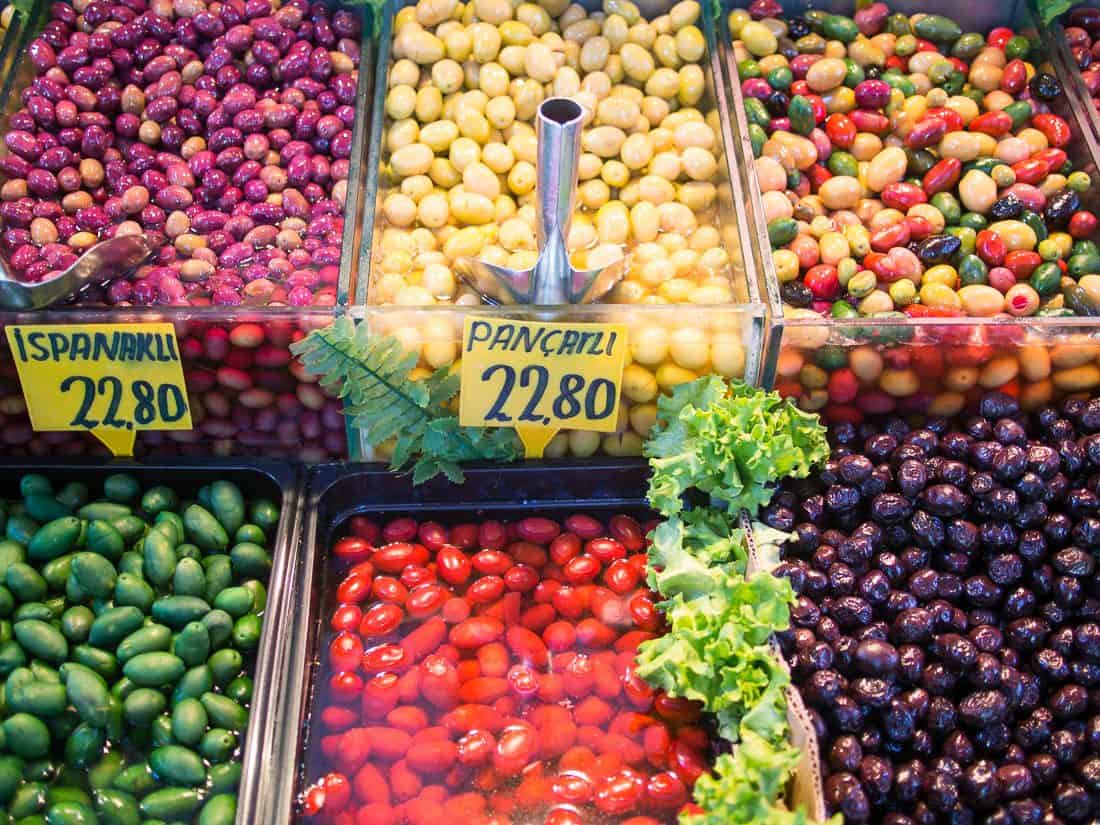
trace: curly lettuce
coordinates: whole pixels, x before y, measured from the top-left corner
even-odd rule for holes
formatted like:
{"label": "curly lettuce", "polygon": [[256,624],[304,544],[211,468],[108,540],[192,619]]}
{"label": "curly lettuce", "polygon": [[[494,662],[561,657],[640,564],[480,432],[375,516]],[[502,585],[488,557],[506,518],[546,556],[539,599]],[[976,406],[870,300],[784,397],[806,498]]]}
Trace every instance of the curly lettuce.
{"label": "curly lettuce", "polygon": [[[732,754],[718,756],[713,772],[700,777],[694,788],[694,798],[699,810],[682,813],[678,825],[811,825],[811,820],[803,809],[791,811],[777,801],[799,758],[798,751],[786,744],[776,745],[748,730]],[[840,815],[831,818],[828,825],[842,825]]]}
{"label": "curly lettuce", "polygon": [[715,714],[722,737],[737,742],[747,729],[771,741],[781,741],[787,734],[785,689],[789,682],[788,674],[766,646],[771,633],[787,628],[794,595],[789,582],[765,573],[746,579],[738,573],[714,571],[712,575],[713,588],[706,593],[679,593],[662,603],[669,632],[640,645],[637,658],[638,673],[648,682],[672,695],[701,702],[706,710]]}
{"label": "curly lettuce", "polygon": [[662,522],[650,535],[651,542],[648,557],[648,583],[651,588],[668,597],[680,594],[689,600],[716,590],[726,572],[745,572],[747,564],[747,548],[742,530],[733,527],[731,517],[725,513],[704,508],[696,508]]}
{"label": "curly lettuce", "polygon": [[800,410],[774,392],[768,393],[740,382],[711,375],[681,385],[658,401],[657,423],[644,448],[652,470],[648,495],[652,506],[667,516],[681,511],[683,494],[696,489],[735,513],[744,508],[754,513],[773,496],[775,482],[786,477],[804,477],[829,454],[824,429],[815,415]]}

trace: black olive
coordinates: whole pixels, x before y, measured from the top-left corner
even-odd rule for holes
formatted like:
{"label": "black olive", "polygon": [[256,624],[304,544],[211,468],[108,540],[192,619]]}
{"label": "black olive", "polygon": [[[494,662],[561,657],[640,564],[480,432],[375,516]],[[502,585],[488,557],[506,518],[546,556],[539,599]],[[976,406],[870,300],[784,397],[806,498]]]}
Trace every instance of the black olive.
{"label": "black olive", "polygon": [[1063,729],[1054,732],[1050,738],[1047,747],[1048,752],[1062,765],[1070,765],[1083,755],[1083,742],[1072,734],[1069,730]]}
{"label": "black olive", "polygon": [[1080,197],[1076,191],[1069,189],[1063,189],[1050,197],[1043,214],[1048,224],[1055,226],[1061,226],[1066,224],[1073,213],[1080,209]]}
{"label": "black olive", "polygon": [[813,569],[828,573],[827,572],[837,561],[837,552],[835,547],[826,544],[819,546],[813,555],[811,562]]}
{"label": "black olive", "polygon": [[808,308],[813,303],[813,295],[809,288],[803,283],[797,280],[794,280],[783,283],[780,288],[782,300],[787,304],[794,307],[803,308]]}
{"label": "black olive", "polygon": [[923,510],[916,510],[908,522],[915,541],[921,548],[928,549],[939,547],[945,541],[946,533],[943,521],[937,517],[931,515]]}
{"label": "black olive", "polygon": [[1100,661],[1094,662],[1082,660],[1074,660],[1070,666],[1070,678],[1074,681],[1086,687],[1100,687]]}
{"label": "black olive", "polygon": [[1029,83],[1029,90],[1033,98],[1046,102],[1053,100],[1062,95],[1062,88],[1061,84],[1056,77],[1048,73],[1040,72],[1033,77]]}
{"label": "black olive", "polygon": [[1078,651],[1084,656],[1100,660],[1100,624],[1091,622],[1079,625],[1074,632],[1074,643]]}
{"label": "black olive", "polygon": [[942,696],[950,694],[959,680],[958,675],[939,662],[933,662],[926,666],[922,680],[922,685],[929,693]]}
{"label": "black olive", "polygon": [[1056,779],[1060,770],[1058,761],[1048,753],[1032,753],[1025,761],[1037,786],[1044,787],[1053,783]]}
{"label": "black olive", "polygon": [[1017,581],[1023,577],[1024,571],[1023,561],[1020,556],[1013,553],[1004,553],[990,559],[988,565],[988,575],[993,582],[1000,586],[1007,586]]}
{"label": "black olive", "polygon": [[895,620],[893,626],[893,635],[896,640],[902,643],[916,643],[928,641],[931,635],[932,627],[932,618],[928,611],[918,608],[903,610]]}
{"label": "black olive", "polygon": [[818,637],[830,644],[834,643],[840,638],[841,634],[840,630],[835,621],[830,617],[823,615],[815,627],[815,631]]}
{"label": "black olive", "polygon": [[1070,672],[1069,665],[1061,653],[1047,647],[1036,654],[1033,661],[1037,671],[1046,678],[1055,682],[1061,682],[1069,678]]}
{"label": "black olive", "polygon": [[[953,602],[958,600],[964,593],[963,582],[955,572],[946,572],[940,574],[937,586],[937,595],[941,598]],[[968,564],[949,567],[948,565],[959,557],[966,559],[965,554],[945,554],[944,561],[948,563],[943,565],[949,569],[956,567],[961,572],[965,574]]]}
{"label": "black olive", "polygon": [[1044,620],[1032,617],[1027,617],[1011,621],[1007,627],[1007,641],[1012,647],[1025,653],[1038,649],[1050,629],[1049,624]]}
{"label": "black olive", "polygon": [[924,783],[926,772],[924,766],[917,759],[897,766],[895,772],[893,794],[897,802],[910,803],[916,800]]}
{"label": "black olive", "polygon": [[936,637],[933,646],[934,653],[943,661],[950,666],[960,670],[966,670],[974,665],[978,653],[977,649],[969,639],[956,633],[946,633]]}
{"label": "black olive", "polygon": [[835,596],[850,595],[855,591],[856,577],[849,566],[838,563],[830,567],[827,574],[829,578],[830,586],[830,592]]}
{"label": "black olive", "polygon": [[915,572],[911,575],[907,583],[909,591],[919,599],[923,601],[927,601],[932,599],[937,595],[938,573],[934,570],[926,568]]}
{"label": "black olive", "polygon": [[1089,811],[1092,806],[1088,792],[1077,783],[1065,782],[1058,785],[1055,789],[1053,799],[1055,811],[1068,822],[1084,822],[1089,816]]}
{"label": "black olive", "polygon": [[955,729],[957,722],[957,716],[954,704],[944,696],[935,696],[930,699],[926,719],[926,726],[933,733],[942,736]]}
{"label": "black olive", "polygon": [[854,773],[858,768],[863,758],[862,750],[856,737],[849,735],[841,735],[834,740],[829,750],[828,759],[832,771]]}
{"label": "black olive", "polygon": [[871,799],[875,801],[885,800],[889,794],[894,780],[894,772],[891,763],[880,756],[868,755],[863,758],[859,766],[859,776],[864,788]]}
{"label": "black olive", "polygon": [[953,235],[947,234],[930,235],[917,244],[916,253],[923,263],[933,265],[943,263],[957,253],[961,247],[962,243],[961,239]]}
{"label": "black olive", "polygon": [[967,509],[970,503],[970,497],[953,485],[947,484],[940,484],[928,487],[920,494],[919,499],[923,507],[934,515],[945,517],[952,517],[960,515]]}
{"label": "black olive", "polygon": [[850,455],[839,460],[837,467],[840,478],[847,484],[856,485],[868,478],[874,469],[871,460],[862,455]]}
{"label": "black olive", "polygon": [[837,557],[839,561],[854,567],[862,567],[870,562],[874,554],[874,545],[872,540],[865,536],[852,536],[839,542],[837,546]]}
{"label": "black olive", "polygon": [[1039,475],[1033,472],[1025,472],[1015,484],[1014,488],[1019,495],[1026,501],[1036,501],[1040,499],[1044,493],[1044,481]]}
{"label": "black olive", "polygon": [[1001,722],[1007,717],[1008,711],[1007,703],[1002,693],[994,690],[980,690],[969,694],[958,703],[958,710],[960,721],[974,727],[982,727]]}
{"label": "black olive", "polygon": [[965,770],[959,781],[960,800],[979,811],[986,811],[996,805],[1000,798],[1000,790],[996,781],[996,768],[990,761],[982,759],[975,762]]}
{"label": "black olive", "polygon": [[898,666],[899,658],[897,649],[892,645],[883,641],[863,641],[858,644],[853,659],[853,663],[856,669],[863,673],[874,676],[881,676],[892,675]]}
{"label": "black olive", "polygon": [[845,695],[838,695],[828,711],[836,728],[841,731],[853,733],[858,732],[864,725],[864,710],[851,698]]}
{"label": "black olive", "polygon": [[1013,193],[1009,193],[996,201],[990,209],[990,215],[998,220],[1014,219],[1019,217],[1024,210],[1024,205],[1018,196]]}
{"label": "black olive", "polygon": [[970,684],[977,688],[983,688],[994,689],[999,687],[1001,667],[1000,661],[990,653],[980,653],[976,656],[973,668],[965,674]]}
{"label": "black olive", "polygon": [[1035,783],[1030,771],[1026,766],[1018,764],[1007,764],[998,768],[996,772],[997,781],[1003,797],[1010,799],[1028,796],[1033,792]]}
{"label": "black olive", "polygon": [[790,97],[782,91],[774,90],[763,101],[770,115],[774,118],[786,117],[790,104]]}
{"label": "black olive", "polygon": [[1026,444],[1027,438],[1027,434],[1024,428],[1018,421],[1006,417],[997,420],[993,427],[993,438],[1002,445],[1021,445]]}
{"label": "black olive", "polygon": [[1001,600],[1003,592],[995,583],[986,576],[974,576],[964,581],[964,587],[967,599],[974,605],[991,607],[997,605]]}
{"label": "black olive", "polygon": [[1005,723],[994,723],[981,728],[974,734],[973,740],[978,750],[982,752],[995,755],[999,757],[1003,755],[1010,743],[1010,731]]}
{"label": "black olive", "polygon": [[948,547],[966,553],[976,552],[980,544],[981,538],[981,532],[978,526],[966,520],[959,519],[948,522],[946,529],[946,536]]}
{"label": "black olive", "polygon": [[872,608],[867,602],[857,596],[845,596],[836,600],[830,612],[832,616],[843,629],[850,629],[864,625],[872,621]]}
{"label": "black olive", "polygon": [[1014,825],[1040,825],[1043,814],[1043,808],[1039,803],[1031,799],[1026,799],[1022,800],[1014,800],[1008,805],[1009,814]]}
{"label": "black olive", "polygon": [[951,809],[958,802],[958,790],[955,780],[946,773],[939,771],[930,771],[926,777],[922,791],[922,798],[931,809],[942,813]]}
{"label": "black olive", "polygon": [[902,700],[896,698],[891,700],[882,718],[884,732],[889,739],[896,741],[907,741],[912,738],[916,730],[916,719],[912,708]]}
{"label": "black olive", "polygon": [[1053,513],[1047,520],[1043,527],[1043,534],[1047,541],[1056,546],[1061,546],[1065,544],[1072,531],[1072,522],[1066,515],[1059,513]]}
{"label": "black olive", "polygon": [[1006,520],[1012,520],[1018,515],[1020,507],[1019,497],[1015,490],[1004,488],[998,488],[990,493],[983,502],[988,506],[990,518]]}
{"label": "black olive", "polygon": [[904,496],[893,493],[882,493],[874,498],[870,506],[870,516],[880,523],[890,525],[896,524],[908,519],[912,511],[912,505]]}
{"label": "black olive", "polygon": [[1013,549],[1019,542],[1019,533],[1011,523],[984,522],[980,528],[981,541],[984,547],[990,550],[1005,549]]}
{"label": "black olive", "polygon": [[912,684],[919,682],[923,674],[925,659],[925,655],[922,648],[912,645],[904,645],[898,649],[898,660],[899,672],[902,679]]}
{"label": "black olive", "polygon": [[1047,538],[1042,532],[1036,530],[1026,530],[1020,536],[1017,551],[1024,562],[1033,566],[1040,565],[1048,553]]}
{"label": "black olive", "polygon": [[890,591],[890,582],[886,574],[879,570],[871,570],[859,580],[859,595],[872,605],[885,603]]}
{"label": "black olive", "polygon": [[796,40],[810,34],[812,30],[810,24],[802,17],[790,17],[787,22],[788,36]]}
{"label": "black olive", "polygon": [[970,638],[980,652],[987,653],[994,653],[1001,649],[1003,642],[1003,636],[1000,630],[996,627],[989,624],[985,624],[972,628],[969,633]]}
{"label": "black olive", "polygon": [[1071,538],[1074,543],[1084,548],[1093,549],[1100,547],[1100,519],[1092,516],[1085,516],[1076,523],[1071,534]]}
{"label": "black olive", "polygon": [[[1085,787],[1094,794],[1100,794],[1100,755],[1085,759],[1076,766],[1077,775]],[[868,780],[864,779],[866,786]]]}
{"label": "black olive", "polygon": [[1048,700],[1047,705],[1057,718],[1068,719],[1083,715],[1087,709],[1088,695],[1084,687],[1074,684],[1062,685]]}
{"label": "black olive", "polygon": [[824,708],[830,706],[844,688],[844,682],[841,676],[834,670],[825,669],[813,673],[801,687],[801,692],[808,702],[814,706]]}

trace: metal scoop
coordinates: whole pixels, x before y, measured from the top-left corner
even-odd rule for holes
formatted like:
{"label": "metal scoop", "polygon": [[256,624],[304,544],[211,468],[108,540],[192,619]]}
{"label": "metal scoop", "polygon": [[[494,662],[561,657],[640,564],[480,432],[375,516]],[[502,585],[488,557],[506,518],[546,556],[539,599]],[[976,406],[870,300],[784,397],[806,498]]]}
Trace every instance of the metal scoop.
{"label": "metal scoop", "polygon": [[533,269],[517,270],[467,257],[456,259],[455,269],[462,278],[487,301],[504,304],[558,305],[599,301],[624,275],[625,258],[600,269],[576,270],[571,265],[566,243],[573,214],[577,184],[583,110],[580,104],[568,98],[556,97],[545,100],[539,107],[536,118],[538,147],[536,192],[538,259]]}
{"label": "metal scoop", "polygon": [[10,277],[0,268],[0,309],[11,310],[23,310],[40,309],[75,294],[91,283],[101,282],[120,275],[138,266],[154,252],[156,246],[144,235],[125,235],[115,237],[93,245],[70,266],[49,280],[36,283],[22,283]]}

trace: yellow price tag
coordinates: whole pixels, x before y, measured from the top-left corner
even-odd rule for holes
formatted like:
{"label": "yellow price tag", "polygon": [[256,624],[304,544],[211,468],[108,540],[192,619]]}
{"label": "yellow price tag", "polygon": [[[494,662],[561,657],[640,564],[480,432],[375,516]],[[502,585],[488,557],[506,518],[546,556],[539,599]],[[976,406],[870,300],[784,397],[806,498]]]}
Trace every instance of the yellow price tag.
{"label": "yellow price tag", "polygon": [[464,426],[514,427],[525,446],[527,458],[540,458],[546,445],[561,428],[613,433],[617,426],[621,384],[627,345],[626,326],[621,324],[543,322],[467,317],[464,324],[461,366],[460,424]]}
{"label": "yellow price tag", "polygon": [[89,431],[116,455],[131,456],[138,430],[191,430],[192,423],[174,326],[169,323],[127,324],[15,325],[6,326],[7,340],[18,371],[33,428],[37,431]]}

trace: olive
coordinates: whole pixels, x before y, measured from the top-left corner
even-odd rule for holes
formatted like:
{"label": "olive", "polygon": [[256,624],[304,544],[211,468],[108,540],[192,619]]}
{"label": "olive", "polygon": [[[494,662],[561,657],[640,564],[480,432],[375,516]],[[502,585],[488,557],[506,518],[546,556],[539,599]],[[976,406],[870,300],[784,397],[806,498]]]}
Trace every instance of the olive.
{"label": "olive", "polygon": [[996,778],[996,768],[990,761],[983,759],[975,762],[966,769],[959,781],[960,800],[978,810],[989,810],[999,801],[1000,791]]}
{"label": "olive", "polygon": [[931,809],[942,813],[951,809],[958,802],[958,788],[954,778],[941,771],[930,771],[926,777],[922,791],[922,798]]}
{"label": "olive", "polygon": [[1024,204],[1016,194],[1010,192],[993,203],[990,209],[990,216],[998,220],[1014,219],[1019,217],[1024,212]]}
{"label": "olive", "polygon": [[1037,72],[1029,83],[1029,90],[1033,98],[1046,102],[1052,101],[1062,94],[1062,87],[1060,81],[1054,76],[1045,72]]}
{"label": "olive", "polygon": [[1002,693],[994,690],[979,690],[965,696],[958,704],[959,719],[965,724],[975,727],[980,727],[1001,722],[1007,717],[1008,711],[1007,703]]}
{"label": "olive", "polygon": [[1061,687],[1048,699],[1047,704],[1056,717],[1067,719],[1083,715],[1087,709],[1088,695],[1084,687],[1074,684],[1068,684]]}
{"label": "olive", "polygon": [[924,649],[914,645],[903,645],[898,650],[898,663],[899,675],[904,681],[914,684],[921,680],[923,674],[925,659]]}
{"label": "olive", "polygon": [[858,768],[864,756],[857,738],[850,735],[843,735],[836,738],[829,749],[828,760],[831,769],[838,772],[845,771],[853,774]]}
{"label": "olive", "polygon": [[973,744],[964,732],[960,730],[953,730],[947,737],[942,746],[944,754],[951,758],[961,765],[969,765],[975,759],[975,750]]}
{"label": "olive", "polygon": [[1079,195],[1076,191],[1067,188],[1053,194],[1048,201],[1043,215],[1049,223],[1057,226],[1066,224],[1072,214],[1080,209],[1081,204]]}
{"label": "olive", "polygon": [[873,755],[868,755],[863,758],[859,766],[859,777],[866,792],[871,799],[875,801],[885,800],[888,796],[894,780],[894,772],[891,763],[886,759]]}
{"label": "olive", "polygon": [[971,629],[968,634],[971,640],[980,651],[986,653],[993,653],[997,651],[1002,647],[1003,641],[1003,635],[998,628],[990,624],[982,624]]}
{"label": "olive", "polygon": [[1053,799],[1055,811],[1069,822],[1082,822],[1089,816],[1089,811],[1092,805],[1088,792],[1078,784],[1070,782],[1065,782],[1058,785],[1054,792]]}
{"label": "olive", "polygon": [[896,801],[902,803],[910,803],[915,801],[919,795],[924,783],[924,779],[926,772],[924,767],[917,759],[900,765],[895,770],[893,794]]}
{"label": "olive", "polygon": [[1043,808],[1037,801],[1030,799],[1014,800],[1009,803],[1008,809],[1012,822],[1016,825],[1040,825],[1043,815]]}
{"label": "olive", "polygon": [[1051,736],[1048,742],[1047,749],[1051,756],[1063,765],[1070,765],[1083,755],[1083,742],[1076,737],[1068,730],[1064,729],[1055,731]]}
{"label": "olive", "polygon": [[977,525],[965,520],[953,520],[947,524],[946,533],[947,545],[953,549],[966,553],[971,553],[978,549],[981,538],[981,533]]}
{"label": "olive", "polygon": [[1043,787],[1050,785],[1055,781],[1059,771],[1059,765],[1057,760],[1049,754],[1043,753],[1037,753],[1030,756],[1027,761],[1028,768],[1038,786]]}
{"label": "olive", "polygon": [[995,723],[981,728],[975,732],[973,739],[976,746],[980,751],[1000,757],[1007,749],[1010,743],[1010,731],[1005,723]]}
{"label": "olive", "polygon": [[1005,764],[996,769],[996,778],[1003,797],[1011,799],[1029,796],[1034,790],[1034,779],[1026,766],[1015,764]]}
{"label": "olive", "polygon": [[917,244],[915,251],[918,257],[925,264],[934,265],[946,262],[950,258],[958,252],[962,245],[961,239],[953,235],[947,234],[930,235]]}
{"label": "olive", "polygon": [[1004,553],[991,558],[988,563],[988,576],[997,585],[1004,586],[1014,583],[1023,577],[1024,571],[1023,561],[1019,555],[1012,553]]}

